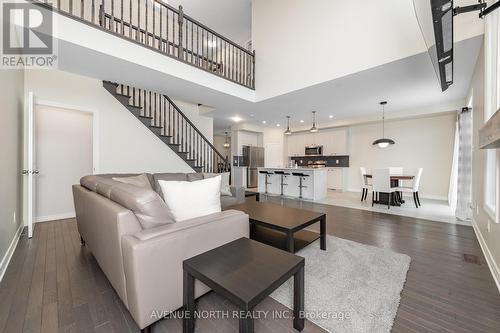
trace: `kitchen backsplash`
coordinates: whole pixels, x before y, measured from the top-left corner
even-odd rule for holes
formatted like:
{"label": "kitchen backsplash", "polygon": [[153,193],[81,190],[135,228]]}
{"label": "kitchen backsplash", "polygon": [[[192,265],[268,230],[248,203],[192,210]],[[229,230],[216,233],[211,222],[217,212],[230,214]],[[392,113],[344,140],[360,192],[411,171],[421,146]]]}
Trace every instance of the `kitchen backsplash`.
{"label": "kitchen backsplash", "polygon": [[298,166],[306,166],[310,163],[308,162],[325,161],[326,163],[326,167],[349,167],[349,155],[336,155],[334,156],[307,156],[291,157],[292,160],[297,162]]}

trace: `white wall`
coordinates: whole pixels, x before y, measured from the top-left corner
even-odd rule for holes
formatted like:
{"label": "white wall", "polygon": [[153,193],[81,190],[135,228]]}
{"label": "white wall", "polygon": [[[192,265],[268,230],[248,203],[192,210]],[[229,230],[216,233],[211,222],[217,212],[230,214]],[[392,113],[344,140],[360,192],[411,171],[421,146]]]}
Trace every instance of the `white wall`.
{"label": "white wall", "polygon": [[15,244],[13,240],[17,239],[17,233],[22,225],[22,180],[21,171],[23,167],[22,160],[23,106],[23,86],[24,82],[22,70],[0,70],[0,113],[1,117],[0,126],[0,280],[10,257],[13,252]]}
{"label": "white wall", "polygon": [[421,180],[420,191],[421,196],[445,200],[447,199],[452,163],[456,117],[454,113],[423,118],[399,120],[386,122],[385,127],[386,137],[393,139],[396,144],[384,149],[371,145],[373,141],[381,136],[381,123],[376,123],[350,127],[350,145],[349,190],[360,190],[359,166],[371,169],[395,166],[404,168],[405,173],[412,174],[420,167],[424,168]]}
{"label": "white wall", "polygon": [[[257,99],[267,98],[377,66],[426,51],[425,45],[414,12],[412,0],[363,1],[359,0],[252,0],[252,42],[256,52],[256,87]],[[455,18],[455,42],[482,33],[482,25],[475,15],[465,14]]]}
{"label": "white wall", "polygon": [[[213,140],[214,147],[225,157],[230,157],[231,155],[231,153],[230,148],[226,148],[222,145],[225,143],[226,139],[227,138],[223,135],[214,135]],[[231,138],[229,137],[228,136],[228,140],[229,144],[231,142]]]}
{"label": "white wall", "polygon": [[[144,126],[107,91],[102,86],[102,81],[61,71],[53,70],[28,70],[25,76],[25,92],[33,91],[36,99],[59,103],[81,109],[94,110],[98,111],[98,151],[98,173],[115,172],[193,172],[190,167],[148,129]],[[189,115],[194,123],[207,129],[210,128],[210,132],[204,133],[208,138],[212,138],[212,125],[206,117],[196,119],[194,111],[187,108],[183,103],[179,103],[179,107]],[[193,110],[198,106],[192,106]]]}
{"label": "white wall", "polygon": [[[484,47],[482,47],[476,66],[470,90],[469,97],[473,95],[473,144],[472,167],[472,181],[473,215],[473,220],[472,224],[475,230],[478,239],[493,275],[497,283],[497,286],[500,290],[500,224],[494,222],[486,212],[484,208],[485,186],[485,180],[486,150],[478,149],[479,141],[478,131],[484,124],[485,94],[485,62]],[[496,149],[497,161],[500,161],[500,150]]]}
{"label": "white wall", "polygon": [[93,173],[93,113],[43,106],[37,106],[35,113],[35,154],[36,168],[40,172],[35,179],[36,198],[35,203],[35,222],[74,217],[74,208],[71,185],[78,183],[80,178]]}

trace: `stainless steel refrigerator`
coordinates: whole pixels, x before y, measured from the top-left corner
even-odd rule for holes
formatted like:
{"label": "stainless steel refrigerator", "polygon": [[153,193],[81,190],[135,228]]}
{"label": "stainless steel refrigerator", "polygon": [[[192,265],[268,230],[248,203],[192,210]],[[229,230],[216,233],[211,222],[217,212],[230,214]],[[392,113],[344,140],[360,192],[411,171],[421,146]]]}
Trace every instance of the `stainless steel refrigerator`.
{"label": "stainless steel refrigerator", "polygon": [[243,146],[242,149],[244,166],[245,164],[247,167],[247,188],[254,188],[258,186],[258,172],[257,167],[264,167],[264,147],[247,146]]}

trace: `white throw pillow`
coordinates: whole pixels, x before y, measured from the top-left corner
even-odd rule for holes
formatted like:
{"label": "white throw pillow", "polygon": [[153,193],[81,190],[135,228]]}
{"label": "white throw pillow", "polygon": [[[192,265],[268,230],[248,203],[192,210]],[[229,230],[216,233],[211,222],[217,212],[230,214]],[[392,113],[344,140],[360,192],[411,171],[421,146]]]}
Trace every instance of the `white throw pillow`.
{"label": "white throw pillow", "polygon": [[232,196],[232,195],[230,187],[230,172],[227,172],[223,173],[203,173],[205,179],[208,178],[219,176],[219,175],[222,176],[221,183],[221,195],[224,196]]}
{"label": "white throw pillow", "polygon": [[162,191],[165,202],[171,214],[176,222],[216,213],[221,211],[220,194],[221,176],[190,182],[186,181],[167,181],[159,180],[160,187]]}

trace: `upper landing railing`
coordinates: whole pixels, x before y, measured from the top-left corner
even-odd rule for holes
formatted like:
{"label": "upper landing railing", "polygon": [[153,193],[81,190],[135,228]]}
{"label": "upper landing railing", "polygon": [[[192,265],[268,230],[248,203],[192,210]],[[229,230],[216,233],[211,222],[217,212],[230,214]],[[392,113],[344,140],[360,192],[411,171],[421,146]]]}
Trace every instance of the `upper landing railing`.
{"label": "upper landing railing", "polygon": [[187,15],[183,13],[182,6],[177,9],[159,0],[55,0],[51,3],[41,0],[35,0],[34,2],[52,6],[60,12],[100,27],[115,34],[176,59],[251,89],[255,89],[255,52],[247,50]]}

